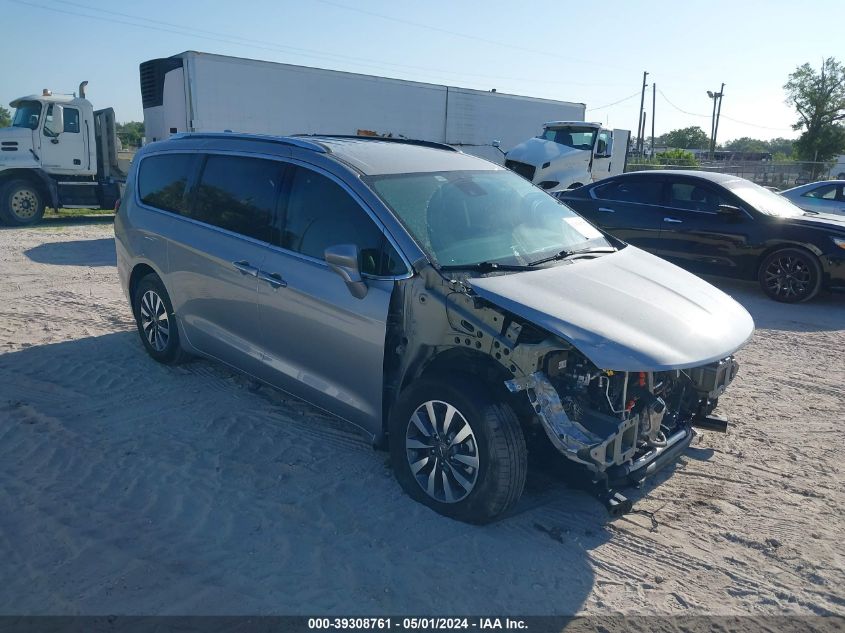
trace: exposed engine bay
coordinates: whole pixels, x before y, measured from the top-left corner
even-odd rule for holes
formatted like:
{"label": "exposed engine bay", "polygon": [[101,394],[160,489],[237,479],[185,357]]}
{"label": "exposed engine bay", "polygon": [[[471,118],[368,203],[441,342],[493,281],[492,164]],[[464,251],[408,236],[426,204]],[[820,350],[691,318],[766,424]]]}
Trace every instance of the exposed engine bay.
{"label": "exposed engine bay", "polygon": [[731,357],[698,368],[657,372],[619,372],[599,369],[575,349],[550,352],[543,359],[543,369],[523,378],[507,381],[506,385],[513,392],[524,391],[553,444],[568,457],[596,472],[635,463],[670,446],[671,441],[685,439],[695,422],[707,420],[719,397],[738,372],[738,363]]}

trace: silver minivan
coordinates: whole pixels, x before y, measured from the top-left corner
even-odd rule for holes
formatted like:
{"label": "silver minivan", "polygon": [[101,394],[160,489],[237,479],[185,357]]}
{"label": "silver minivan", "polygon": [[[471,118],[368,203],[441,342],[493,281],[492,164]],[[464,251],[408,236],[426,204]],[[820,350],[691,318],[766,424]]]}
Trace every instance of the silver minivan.
{"label": "silver minivan", "polygon": [[634,483],[675,458],[688,446],[698,426],[722,431],[727,423],[712,411],[739,368],[732,354],[753,334],[753,320],[737,302],[704,281],[595,228],[563,204],[514,173],[445,145],[396,139],[329,136],[264,137],[226,133],[181,135],[143,148],[136,157],[115,222],[118,268],[145,349],[159,363],[177,363],[192,355],[213,358],[355,424],[389,451],[396,476],[407,494],[443,514],[471,522],[486,522],[506,512],[520,497],[525,482],[529,447],[545,445],[587,470],[613,512],[630,507],[616,488]]}

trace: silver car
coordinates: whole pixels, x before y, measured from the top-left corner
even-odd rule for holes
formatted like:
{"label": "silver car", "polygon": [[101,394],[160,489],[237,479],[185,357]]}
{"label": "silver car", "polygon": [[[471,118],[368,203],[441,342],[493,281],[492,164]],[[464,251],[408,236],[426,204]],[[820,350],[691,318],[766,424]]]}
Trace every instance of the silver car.
{"label": "silver car", "polygon": [[845,216],[845,180],[830,180],[810,183],[796,187],[780,192],[780,194],[788,199],[797,206],[807,211]]}
{"label": "silver car", "polygon": [[509,170],[442,145],[401,140],[337,137],[264,137],[230,134],[189,134],[149,145],[137,154],[115,222],[119,274],[145,349],[159,363],[176,363],[193,354],[216,359],[357,425],[379,446],[389,447],[396,477],[408,495],[448,516],[481,523],[505,513],[520,498],[526,478],[529,445],[543,442],[588,471],[611,512],[630,507],[616,487],[636,483],[683,451],[694,435],[693,426],[724,430],[726,422],[712,411],[738,370],[732,354],[752,336],[753,320],[738,303],[699,278],[600,231],[564,205]]}

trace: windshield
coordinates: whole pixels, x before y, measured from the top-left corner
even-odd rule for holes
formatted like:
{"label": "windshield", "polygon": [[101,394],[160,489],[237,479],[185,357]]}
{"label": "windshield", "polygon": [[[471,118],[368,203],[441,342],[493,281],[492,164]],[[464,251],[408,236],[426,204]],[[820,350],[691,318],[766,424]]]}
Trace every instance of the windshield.
{"label": "windshield", "polygon": [[782,196],[751,182],[745,181],[736,181],[737,184],[728,183],[729,190],[745,202],[761,213],[771,216],[780,217],[795,217],[804,215],[804,211]]}
{"label": "windshield", "polygon": [[545,129],[540,138],[558,143],[575,149],[586,150],[592,150],[598,129],[593,127],[575,126],[565,126],[567,127]]}
{"label": "windshield", "polygon": [[23,127],[33,129],[37,129],[41,111],[41,104],[36,101],[25,101],[20,103],[14,115],[12,127]]}
{"label": "windshield", "polygon": [[415,173],[369,177],[367,181],[383,201],[390,207],[434,263],[439,266],[473,266],[483,263],[520,266],[563,251],[610,246],[600,232],[569,208],[513,172],[502,170]]}

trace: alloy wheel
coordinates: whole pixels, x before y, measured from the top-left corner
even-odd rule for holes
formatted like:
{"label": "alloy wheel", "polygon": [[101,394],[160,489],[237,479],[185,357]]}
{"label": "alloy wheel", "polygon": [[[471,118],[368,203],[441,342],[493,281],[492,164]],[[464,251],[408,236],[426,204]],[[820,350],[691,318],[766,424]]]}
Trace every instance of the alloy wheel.
{"label": "alloy wheel", "polygon": [[791,255],[785,255],[772,260],[765,269],[764,282],[770,293],[774,296],[785,299],[801,297],[807,294],[811,289],[813,273],[809,265],[802,257]]}
{"label": "alloy wheel", "polygon": [[144,335],[152,348],[157,352],[162,352],[166,349],[170,336],[169,318],[165,304],[161,297],[154,290],[148,290],[143,294],[140,305],[141,324]]}
{"label": "alloy wheel", "polygon": [[457,503],[471,493],[477,481],[480,463],[478,445],[471,426],[464,416],[452,405],[442,401],[431,400],[419,405],[408,422],[405,441],[406,455],[411,472],[418,484],[431,498],[443,503]]}

